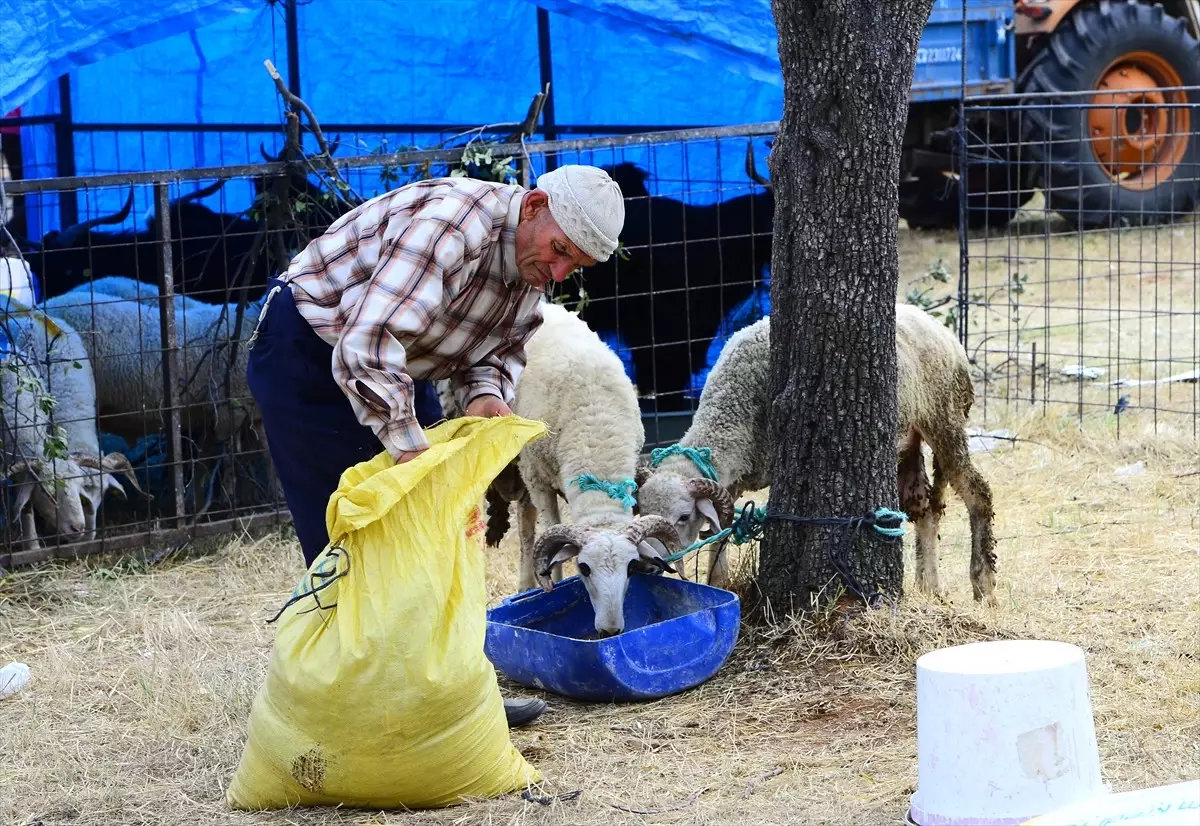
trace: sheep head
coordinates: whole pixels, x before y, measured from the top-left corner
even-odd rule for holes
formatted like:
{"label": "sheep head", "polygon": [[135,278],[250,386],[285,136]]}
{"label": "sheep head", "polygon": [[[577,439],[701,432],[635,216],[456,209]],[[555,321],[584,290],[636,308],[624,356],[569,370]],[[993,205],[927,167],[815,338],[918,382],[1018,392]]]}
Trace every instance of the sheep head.
{"label": "sheep head", "polygon": [[682,547],[686,547],[697,541],[706,522],[717,532],[732,523],[735,510],[734,502],[728,491],[715,481],[700,477],[686,478],[668,471],[658,471],[649,476],[640,487],[637,495],[639,512],[645,516],[654,515],[661,517],[673,526]]}
{"label": "sheep head", "polygon": [[106,493],[111,490],[125,498],[126,492],[114,474],[119,472],[126,477],[135,490],[150,498],[138,483],[133,469],[129,461],[123,454],[115,452],[99,456],[88,453],[76,453],[73,457],[80,467],[89,471],[99,471],[88,473],[80,480],[80,495],[83,500],[86,525],[85,530],[88,539],[95,538],[95,516]]}
{"label": "sheep head", "polygon": [[664,558],[680,549],[676,532],[666,520],[652,516],[637,518],[620,530],[602,530],[580,525],[556,525],[547,529],[536,541],[534,549],[535,569],[539,584],[547,591],[552,589],[551,568],[574,557],[595,613],[595,630],[603,636],[617,635],[624,630],[624,602],[630,574],[664,570],[676,572]]}
{"label": "sheep head", "polygon": [[48,460],[21,462],[9,468],[8,478],[12,479],[17,489],[15,517],[19,517],[27,506],[31,506],[44,522],[53,527],[59,538],[68,541],[83,538],[87,530],[88,518],[80,486],[87,473],[72,459],[53,458]]}

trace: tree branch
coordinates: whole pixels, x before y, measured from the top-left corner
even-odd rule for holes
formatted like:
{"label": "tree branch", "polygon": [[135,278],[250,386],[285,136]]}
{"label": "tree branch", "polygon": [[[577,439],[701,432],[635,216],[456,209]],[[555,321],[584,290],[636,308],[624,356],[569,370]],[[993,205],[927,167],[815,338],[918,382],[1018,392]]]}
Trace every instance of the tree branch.
{"label": "tree branch", "polygon": [[314,135],[321,150],[321,159],[323,164],[333,180],[338,184],[335,188],[336,196],[344,200],[339,190],[352,191],[347,182],[343,180],[333,162],[329,146],[312,109],[302,99],[290,92],[271,61],[267,59],[263,62],[274,83],[279,94],[293,109],[304,113],[308,120],[310,132]]}

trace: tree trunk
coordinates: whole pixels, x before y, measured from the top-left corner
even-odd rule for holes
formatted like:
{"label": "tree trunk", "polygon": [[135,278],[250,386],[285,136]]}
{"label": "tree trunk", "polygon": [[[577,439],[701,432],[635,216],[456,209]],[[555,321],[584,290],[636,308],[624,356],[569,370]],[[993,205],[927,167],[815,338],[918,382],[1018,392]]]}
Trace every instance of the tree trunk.
{"label": "tree trunk", "polygon": [[[784,86],[784,114],[769,159],[775,201],[771,297],[770,431],[773,448],[770,513],[803,517],[864,517],[883,507],[897,509],[897,420],[895,314],[898,274],[897,228],[899,159],[917,46],[933,0],[773,0]],[[864,600],[877,593],[899,597],[902,584],[902,544],[868,527],[834,526],[768,519],[760,555],[759,589],[774,614],[811,610],[847,592]]]}

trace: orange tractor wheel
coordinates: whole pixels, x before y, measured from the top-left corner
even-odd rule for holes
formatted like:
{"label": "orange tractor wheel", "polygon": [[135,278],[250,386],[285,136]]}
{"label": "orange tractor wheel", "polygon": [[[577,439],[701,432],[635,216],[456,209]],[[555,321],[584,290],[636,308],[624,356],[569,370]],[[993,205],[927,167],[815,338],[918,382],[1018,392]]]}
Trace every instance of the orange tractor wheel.
{"label": "orange tractor wheel", "polygon": [[1196,167],[1200,159],[1200,133],[1200,43],[1189,34],[1183,20],[1169,16],[1160,8],[1135,1],[1078,5],[1052,34],[1022,76],[1021,91],[1040,95],[1026,97],[1017,113],[1032,159],[1042,167],[1041,184],[1050,207],[1072,223],[1085,227],[1150,224],[1168,221],[1195,208],[1200,191]]}

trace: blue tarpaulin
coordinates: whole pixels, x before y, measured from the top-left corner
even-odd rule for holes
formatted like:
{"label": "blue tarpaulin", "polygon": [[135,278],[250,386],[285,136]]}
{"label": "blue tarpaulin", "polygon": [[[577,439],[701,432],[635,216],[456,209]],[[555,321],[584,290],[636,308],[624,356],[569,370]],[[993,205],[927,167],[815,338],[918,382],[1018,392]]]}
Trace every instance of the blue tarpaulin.
{"label": "blue tarpaulin", "polygon": [[[247,135],[237,124],[280,124],[284,108],[262,63],[268,58],[284,74],[288,62],[283,5],[262,0],[178,0],[153,7],[141,0],[56,0],[55,20],[91,21],[91,25],[52,26],[40,1],[14,0],[15,15],[45,22],[23,24],[13,35],[26,37],[0,56],[0,110],[21,104],[23,117],[60,112],[55,71],[70,64],[72,119],[79,124],[204,124],[209,132],[77,130],[73,164],[78,175],[217,166],[261,161],[259,140],[272,152],[279,147],[281,132]],[[315,0],[297,5],[301,94],[326,124],[484,124],[520,120],[540,83],[535,2],[528,0]],[[555,121],[582,127],[629,124],[722,125],[775,120],[782,108],[781,89],[770,81],[776,38],[768,1],[706,3],[659,0],[549,0]],[[710,143],[592,154],[577,161],[600,164],[631,160],[651,172],[649,191],[703,204],[732,196],[749,186],[739,150]],[[23,176],[48,177],[58,173],[54,126],[49,124],[22,127]],[[33,238],[58,226],[57,197],[50,195],[28,197],[29,233]],[[79,194],[80,216],[116,212],[129,191],[109,188]],[[242,209],[252,197],[249,186],[229,186],[205,202],[216,208]],[[347,137],[342,155],[382,150],[385,136],[365,132]],[[149,188],[141,187],[126,228],[140,222],[151,208]],[[27,66],[41,66],[43,86],[13,80]],[[365,195],[389,188],[368,180]],[[164,38],[168,24],[183,27]],[[188,13],[199,28],[185,29]],[[129,21],[141,13],[140,27]]]}
{"label": "blue tarpaulin", "polygon": [[[586,128],[634,124],[689,126],[740,124],[776,120],[783,105],[770,0],[311,0],[297,4],[300,93],[325,124],[485,124],[520,120],[540,85],[537,6],[549,11],[555,122]],[[283,105],[262,63],[268,58],[286,78],[288,61],[284,3],[252,0],[11,0],[0,19],[0,116],[20,105],[24,117],[59,113],[57,76],[69,73],[73,122],[80,124],[203,124],[208,131],[80,129],[74,135],[74,168],[78,175],[217,166],[260,162],[259,141],[271,152],[281,145],[282,129],[248,135],[238,124],[282,124]],[[630,160],[650,172],[649,192],[706,204],[749,191],[741,144],[711,141],[563,156],[559,161],[607,164]],[[53,123],[21,127],[22,176],[47,178],[59,173]],[[30,238],[60,226],[57,194],[27,195],[25,201]],[[130,189],[110,187],[82,190],[77,196],[80,218],[117,211]],[[390,149],[414,138],[362,131],[343,137],[343,155]],[[234,212],[250,205],[250,185],[233,181],[204,203]],[[133,213],[122,227],[142,226],[152,207],[150,187],[136,187]],[[391,188],[377,181],[354,181],[364,196]],[[535,157],[533,174],[544,170]]]}
{"label": "blue tarpaulin", "polygon": [[[598,124],[614,112],[614,101],[635,109],[679,88],[658,89],[656,81],[693,75],[703,66],[716,74],[708,78],[714,91],[732,91],[719,73],[736,73],[772,87],[781,86],[770,0],[623,0],[614,3],[601,0],[410,0],[313,0],[299,4],[301,60],[306,70],[322,77],[321,86],[336,95],[356,89],[355,107],[396,123],[405,109],[415,113],[435,98],[451,109],[436,111],[444,121],[454,122],[455,99],[438,93],[462,91],[456,81],[474,81],[466,104],[490,98],[502,106],[510,101],[494,85],[507,84],[518,101],[526,96],[520,72],[537,72],[535,6],[553,12],[554,42],[560,53],[554,75],[572,85],[585,76],[624,82],[600,100]],[[283,49],[282,3],[249,0],[7,0],[9,10],[0,15],[0,42],[5,46],[0,63],[0,114],[19,107],[61,74],[100,63],[95,72],[123,82],[107,89],[118,108],[139,102],[134,86],[143,78],[122,73],[128,66],[107,59],[127,51],[170,40],[153,54],[182,58],[152,67],[159,86],[174,75],[204,72],[218,89],[242,88],[233,61],[218,66],[202,52],[223,42],[239,53],[242,71]],[[248,26],[273,42],[271,53],[263,53],[259,38],[244,39]],[[738,98],[721,96],[720,106],[732,116],[741,105]],[[164,120],[156,111],[139,108],[138,120]],[[212,23],[247,14],[250,20],[213,27]],[[704,109],[704,95],[679,102]],[[679,65],[679,54],[703,63]],[[383,111],[367,102],[383,95]],[[562,120],[579,123],[584,121],[565,112]],[[254,115],[253,107],[233,121]],[[470,123],[480,114],[472,107]]]}
{"label": "blue tarpaulin", "polygon": [[59,76],[82,66],[90,65],[131,48],[204,26],[233,14],[250,10],[249,0],[52,0],[10,0],[0,14],[0,40],[4,55],[0,72],[0,114],[16,109]]}
{"label": "blue tarpaulin", "polygon": [[[44,2],[12,0],[14,11],[0,26],[0,114],[21,105],[24,117],[58,113],[57,74],[70,69],[73,120],[78,123],[279,124],[283,108],[262,63],[268,58],[284,73],[288,61],[282,4],[255,0],[178,0],[151,4],[143,0],[56,0],[52,15]],[[297,5],[302,95],[323,121],[354,124],[482,124],[520,120],[540,83],[535,3],[525,0],[313,0]],[[773,23],[767,0],[709,3],[656,0],[546,0],[550,15],[555,121],[576,126],[655,125],[720,125],[775,120],[781,109]],[[75,135],[76,174],[213,166],[260,161],[257,142],[233,131],[198,134],[115,133],[84,130]],[[53,126],[27,126],[22,136],[26,177],[46,177],[56,173]],[[681,180],[681,160],[663,157],[670,171],[652,170],[658,179]],[[688,178],[704,180],[704,163],[689,159]],[[366,137],[359,146],[342,152],[380,149],[379,137]],[[741,160],[735,156],[722,169],[739,170]],[[264,135],[268,149],[277,145],[278,135]],[[118,206],[122,195],[107,193]]]}

